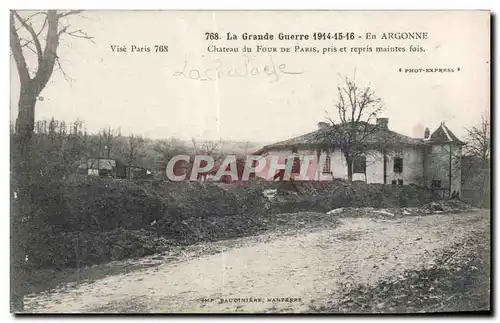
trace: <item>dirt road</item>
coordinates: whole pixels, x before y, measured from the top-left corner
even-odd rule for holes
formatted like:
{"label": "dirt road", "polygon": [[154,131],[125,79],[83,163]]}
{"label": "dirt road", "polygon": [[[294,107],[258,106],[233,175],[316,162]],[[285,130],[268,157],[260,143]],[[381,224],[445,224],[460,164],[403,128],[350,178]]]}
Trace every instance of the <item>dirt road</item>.
{"label": "dirt road", "polygon": [[405,270],[433,265],[441,251],[489,226],[489,215],[485,210],[471,213],[417,216],[394,219],[343,218],[341,225],[334,228],[323,228],[288,234],[276,233],[226,242],[224,246],[212,244],[222,252],[209,255],[187,255],[179,261],[166,263],[147,269],[111,276],[92,282],[26,297],[25,302],[27,312],[83,312],[267,312],[271,311],[288,312],[307,312],[311,306],[321,305],[338,292],[340,298],[341,283],[372,285],[384,277],[401,274]]}

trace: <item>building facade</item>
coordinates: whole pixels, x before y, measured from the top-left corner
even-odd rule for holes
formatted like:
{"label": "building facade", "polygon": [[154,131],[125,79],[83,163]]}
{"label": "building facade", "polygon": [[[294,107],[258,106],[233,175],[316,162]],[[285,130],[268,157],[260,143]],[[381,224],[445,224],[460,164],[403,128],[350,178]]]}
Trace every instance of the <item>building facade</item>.
{"label": "building facade", "polygon": [[[413,138],[391,131],[388,126],[388,118],[379,118],[375,125],[365,124],[374,130],[364,138],[364,150],[352,159],[352,180],[393,185],[414,185],[434,189],[441,192],[444,197],[454,194],[460,194],[461,172],[460,168],[463,142],[458,139],[443,122],[432,134],[427,128],[422,138]],[[287,176],[284,169],[288,160],[293,161],[289,176],[293,179],[300,180],[331,181],[335,178],[348,179],[348,167],[344,153],[339,145],[333,139],[330,145],[325,146],[322,134],[328,134],[332,127],[324,123],[319,123],[316,131],[280,142],[265,146],[254,154],[266,159],[265,168],[257,172],[257,176],[271,180],[281,180]],[[302,156],[313,156],[312,160],[304,160]]]}

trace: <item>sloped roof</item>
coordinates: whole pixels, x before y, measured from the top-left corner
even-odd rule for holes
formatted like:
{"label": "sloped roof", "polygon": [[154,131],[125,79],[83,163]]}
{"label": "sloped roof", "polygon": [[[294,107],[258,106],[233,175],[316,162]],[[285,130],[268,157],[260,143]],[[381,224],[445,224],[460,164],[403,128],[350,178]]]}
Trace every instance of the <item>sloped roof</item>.
{"label": "sloped roof", "polygon": [[[422,139],[412,138],[387,129],[375,129],[376,125],[364,123],[368,132],[372,132],[363,140],[364,144],[373,145],[392,145],[415,146],[425,145]],[[255,154],[261,153],[270,149],[301,146],[316,146],[321,144],[321,138],[334,130],[333,126],[328,126],[303,135],[269,145],[265,146],[260,150],[254,153]]]}
{"label": "sloped roof", "polygon": [[464,145],[465,143],[463,142],[455,136],[451,130],[442,122],[438,128],[432,133],[428,139],[424,139],[425,142],[431,144],[452,143],[461,144],[459,145]]}

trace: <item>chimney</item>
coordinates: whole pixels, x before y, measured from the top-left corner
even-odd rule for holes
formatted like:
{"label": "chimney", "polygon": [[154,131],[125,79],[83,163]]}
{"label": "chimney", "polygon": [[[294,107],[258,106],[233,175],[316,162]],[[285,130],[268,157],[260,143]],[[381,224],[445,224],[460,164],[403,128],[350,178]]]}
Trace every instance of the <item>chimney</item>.
{"label": "chimney", "polygon": [[429,128],[425,128],[424,135],[424,139],[429,139],[430,135],[430,131]]}
{"label": "chimney", "polygon": [[318,129],[324,129],[328,127],[329,127],[328,123],[324,122],[320,122],[316,125],[318,125]]}
{"label": "chimney", "polygon": [[384,130],[388,130],[388,125],[389,119],[387,118],[377,118],[376,121],[376,125],[381,128],[380,129]]}

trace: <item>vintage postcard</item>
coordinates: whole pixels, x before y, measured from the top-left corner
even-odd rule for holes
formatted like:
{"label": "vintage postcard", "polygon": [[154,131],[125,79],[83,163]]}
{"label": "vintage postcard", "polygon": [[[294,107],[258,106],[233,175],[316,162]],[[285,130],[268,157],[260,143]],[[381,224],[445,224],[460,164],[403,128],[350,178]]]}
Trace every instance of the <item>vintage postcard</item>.
{"label": "vintage postcard", "polygon": [[490,312],[490,65],[490,11],[228,11],[10,10],[11,231],[11,311],[15,313],[332,313],[336,314],[389,313]]}

